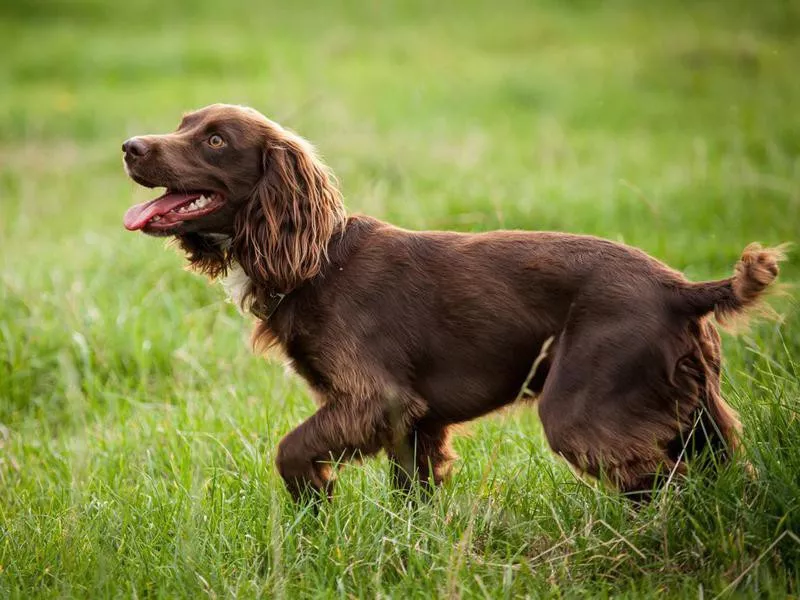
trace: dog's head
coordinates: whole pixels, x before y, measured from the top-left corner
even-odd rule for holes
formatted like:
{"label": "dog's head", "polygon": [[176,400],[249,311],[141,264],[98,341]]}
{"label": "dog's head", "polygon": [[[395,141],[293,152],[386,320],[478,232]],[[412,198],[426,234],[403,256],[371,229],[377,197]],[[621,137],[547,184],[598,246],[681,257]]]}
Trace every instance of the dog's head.
{"label": "dog's head", "polygon": [[153,200],[130,207],[124,217],[125,228],[159,236],[176,236],[194,265],[213,276],[225,270],[232,259],[237,260],[251,278],[273,290],[287,291],[318,272],[330,237],[344,221],[344,210],[334,180],[306,141],[250,108],[230,105],[215,104],[185,115],[176,131],[170,134],[137,136],[122,144],[125,170],[133,180],[146,187],[166,187],[165,193]]}

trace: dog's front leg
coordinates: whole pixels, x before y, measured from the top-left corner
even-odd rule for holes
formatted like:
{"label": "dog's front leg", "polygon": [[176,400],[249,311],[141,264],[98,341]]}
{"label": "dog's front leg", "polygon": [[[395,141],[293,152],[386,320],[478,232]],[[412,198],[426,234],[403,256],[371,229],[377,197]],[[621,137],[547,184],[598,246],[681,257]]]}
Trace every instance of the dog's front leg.
{"label": "dog's front leg", "polygon": [[392,436],[392,420],[388,418],[382,402],[367,398],[362,401],[336,399],[327,402],[312,416],[282,439],[278,447],[276,459],[277,468],[295,501],[307,496],[321,496],[331,497],[333,486],[332,464],[374,454],[384,447]]}

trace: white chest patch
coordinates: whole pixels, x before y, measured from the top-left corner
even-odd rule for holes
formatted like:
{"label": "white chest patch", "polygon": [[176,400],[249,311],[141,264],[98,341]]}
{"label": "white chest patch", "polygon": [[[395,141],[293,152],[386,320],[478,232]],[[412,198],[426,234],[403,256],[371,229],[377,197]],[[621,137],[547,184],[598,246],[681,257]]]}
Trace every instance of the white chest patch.
{"label": "white chest patch", "polygon": [[227,275],[221,282],[230,302],[234,303],[243,314],[247,314],[250,310],[253,300],[249,293],[252,288],[252,281],[247,275],[239,264],[234,262],[231,266]]}

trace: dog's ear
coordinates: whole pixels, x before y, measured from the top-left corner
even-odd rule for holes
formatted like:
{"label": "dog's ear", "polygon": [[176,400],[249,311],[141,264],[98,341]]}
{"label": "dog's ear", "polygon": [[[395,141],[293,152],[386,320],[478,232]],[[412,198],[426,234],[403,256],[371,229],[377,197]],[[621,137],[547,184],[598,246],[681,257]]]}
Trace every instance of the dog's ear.
{"label": "dog's ear", "polygon": [[276,126],[265,143],[263,158],[263,173],[247,203],[237,212],[232,250],[235,258],[255,284],[255,288],[264,292],[289,292],[318,273],[327,255],[327,245],[335,231],[343,225],[345,217],[341,197],[334,180],[326,166],[316,157],[312,147],[301,138]]}

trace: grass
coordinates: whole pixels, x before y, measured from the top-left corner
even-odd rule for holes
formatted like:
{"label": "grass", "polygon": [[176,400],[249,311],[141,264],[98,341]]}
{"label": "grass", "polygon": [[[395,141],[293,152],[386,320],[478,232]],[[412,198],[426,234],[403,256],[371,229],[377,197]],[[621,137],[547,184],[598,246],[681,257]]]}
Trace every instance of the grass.
{"label": "grass", "polygon": [[[133,134],[174,128],[181,111],[220,100],[253,105],[314,141],[342,181],[348,206],[411,228],[489,229],[501,227],[589,232],[635,244],[697,279],[725,276],[746,243],[792,241],[800,228],[800,7],[795,1],[513,2],[285,3],[137,2],[41,0],[0,4],[0,28],[5,48],[0,65],[0,597],[470,597],[555,596],[783,597],[800,595],[800,320],[791,296],[775,301],[785,320],[761,323],[739,337],[725,337],[724,394],[743,416],[747,457],[758,475],[752,480],[739,464],[708,480],[697,473],[638,512],[609,490],[581,482],[547,449],[533,410],[520,407],[472,424],[456,443],[461,457],[452,480],[429,502],[410,506],[389,492],[385,459],[342,470],[336,501],[315,515],[291,505],[272,464],[277,440],[314,410],[303,382],[250,353],[246,343],[248,325],[223,298],[221,289],[181,270],[182,259],[153,239],[124,232],[120,219],[127,206],[149,195],[126,180],[120,165],[120,141]],[[800,281],[797,253],[782,271],[784,282]]]}

